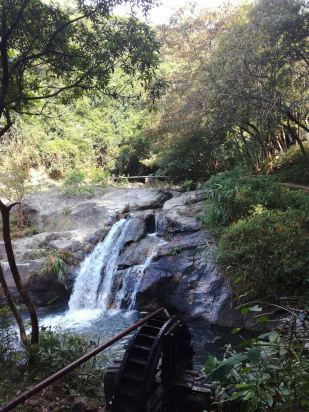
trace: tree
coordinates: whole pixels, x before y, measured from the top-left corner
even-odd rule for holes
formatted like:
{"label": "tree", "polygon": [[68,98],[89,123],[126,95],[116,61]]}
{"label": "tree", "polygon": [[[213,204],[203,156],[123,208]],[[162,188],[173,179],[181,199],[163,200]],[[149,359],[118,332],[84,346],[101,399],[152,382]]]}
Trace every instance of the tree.
{"label": "tree", "polygon": [[231,167],[236,163],[244,163],[254,171],[260,170],[291,144],[297,143],[306,157],[303,143],[309,131],[308,124],[308,8],[305,0],[260,0],[233,8],[214,12],[203,10],[197,13],[194,9],[180,10],[173,18],[170,25],[162,28],[163,48],[170,86],[163,100],[159,104],[158,115],[152,131],[157,138],[157,157],[159,166],[164,172],[180,178],[205,178],[217,170]]}
{"label": "tree", "polygon": [[[11,127],[17,115],[29,114],[34,115],[42,115],[46,106],[50,100],[68,102],[85,93],[101,93],[116,98],[123,94],[132,77],[140,82],[142,86],[153,94],[157,93],[156,85],[153,81],[158,58],[158,43],[149,27],[135,18],[117,18],[112,16],[113,7],[122,3],[129,3],[133,6],[140,6],[145,13],[153,6],[154,0],[76,0],[74,9],[65,8],[39,0],[0,0],[0,55],[1,59],[0,70],[0,140]],[[10,212],[15,203],[7,205],[0,199],[0,207],[3,223],[3,236],[9,264],[16,286],[30,314],[32,330],[31,343],[36,344],[39,340],[38,320],[34,306],[27,291],[22,284],[13,252],[10,230]],[[123,81],[114,85],[110,80],[116,69],[123,73]],[[5,295],[9,298],[4,277],[0,276]],[[21,336],[25,332],[20,328]]]}

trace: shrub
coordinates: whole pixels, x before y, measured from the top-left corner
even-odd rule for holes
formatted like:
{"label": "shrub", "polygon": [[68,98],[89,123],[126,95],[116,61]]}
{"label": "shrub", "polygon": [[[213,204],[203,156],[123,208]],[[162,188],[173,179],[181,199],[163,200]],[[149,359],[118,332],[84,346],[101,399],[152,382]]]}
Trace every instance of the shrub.
{"label": "shrub", "polygon": [[218,248],[218,263],[224,267],[227,274],[231,277],[234,289],[238,295],[246,293],[254,297],[261,297],[283,293],[291,295],[295,292],[302,292],[308,286],[309,276],[309,248],[308,215],[303,212],[295,210],[277,211],[279,210],[269,211],[259,207],[252,217],[240,220],[236,223],[225,229],[219,241]]}
{"label": "shrub", "polygon": [[57,181],[63,179],[64,175],[64,174],[63,170],[61,166],[57,166],[53,164],[48,168],[47,172],[50,178]]}
{"label": "shrub", "polygon": [[38,347],[35,351],[35,363],[40,369],[40,375],[48,374],[65,366],[79,357],[87,350],[88,346],[87,342],[80,336],[69,333],[63,333],[47,330],[45,331],[41,331],[40,338],[40,343]]}
{"label": "shrub", "polygon": [[[3,359],[0,356],[0,365],[1,369],[0,380],[0,404],[5,403],[12,398],[39,380],[43,379],[65,366],[92,349],[96,343],[91,341],[90,342],[83,337],[72,333],[66,333],[60,330],[54,331],[47,329],[40,332],[40,343],[28,352],[20,348],[16,343],[17,341],[15,337],[5,341],[5,355]],[[93,400],[102,401],[103,391],[102,382],[103,384],[104,368],[106,361],[105,355],[99,355],[73,371],[61,379],[57,385],[55,391],[56,403],[60,405],[59,410],[66,410],[67,406],[77,396],[81,396]],[[0,332],[0,346],[2,341],[1,337],[10,330],[11,325],[1,325]],[[42,408],[51,401],[46,402],[44,395],[40,398],[41,394],[38,394],[39,400],[42,404]],[[32,405],[25,404],[22,410],[29,411],[33,411]],[[31,365],[28,364],[31,357]]]}
{"label": "shrub", "polygon": [[69,172],[65,179],[64,184],[64,185],[68,187],[69,186],[74,187],[76,188],[80,186],[84,183],[86,175],[85,174],[81,169],[74,169],[70,172]]}
{"label": "shrub", "polygon": [[92,182],[98,184],[102,185],[106,185],[108,182],[109,177],[109,173],[105,170],[98,168],[91,168],[89,172],[89,177]]}
{"label": "shrub", "polygon": [[78,195],[82,195],[93,196],[95,192],[95,190],[93,186],[88,184],[85,184],[86,174],[83,170],[79,169],[74,169],[70,172],[69,172],[64,182],[65,192],[67,194],[73,196]]}
{"label": "shrub", "polygon": [[[34,379],[43,378],[64,367],[92,349],[96,343],[88,340],[83,337],[69,332],[45,330],[41,332],[39,345],[35,350],[34,355],[35,359],[34,368],[30,370],[27,378],[30,382]],[[104,373],[105,357],[102,355],[87,362],[62,379],[62,392],[66,399],[70,396],[85,396],[91,399],[101,400],[103,394],[102,386]]]}
{"label": "shrub", "polygon": [[[308,160],[306,160],[300,149],[298,145],[293,145],[279,157],[273,161],[273,173],[282,181],[286,182],[290,182],[304,184],[309,184],[309,167]],[[309,145],[304,143],[304,147],[309,159]]]}
{"label": "shrub", "polygon": [[299,191],[292,191],[287,188],[280,185],[276,179],[267,175],[254,175],[242,169],[237,169],[232,171],[221,173],[212,177],[206,184],[205,189],[208,196],[208,208],[205,220],[211,227],[218,230],[222,226],[226,226],[239,219],[251,215],[257,206],[261,205],[266,208],[271,209],[287,210],[291,208],[299,210],[309,210],[309,196]]}
{"label": "shrub", "polygon": [[206,380],[213,383],[215,388],[215,401],[220,411],[224,410],[225,405],[229,405],[228,410],[236,410],[240,412],[275,411],[289,412],[294,411],[308,411],[309,403],[309,377],[308,373],[309,359],[304,340],[291,340],[285,339],[275,332],[271,332],[260,336],[248,343],[248,347],[243,352],[237,353],[228,346],[224,360],[220,362],[215,358],[209,355],[205,368],[207,375]]}

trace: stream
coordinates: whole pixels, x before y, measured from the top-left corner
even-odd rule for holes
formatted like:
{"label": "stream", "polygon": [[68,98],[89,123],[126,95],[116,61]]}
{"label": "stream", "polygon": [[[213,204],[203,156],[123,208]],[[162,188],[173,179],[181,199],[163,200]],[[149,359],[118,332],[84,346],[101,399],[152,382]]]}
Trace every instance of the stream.
{"label": "stream", "polygon": [[[45,311],[40,315],[40,325],[44,327],[65,332],[75,333],[89,339],[97,345],[105,342],[111,338],[116,334],[142,318],[146,314],[133,310],[129,311],[114,309],[106,311],[91,310],[83,309],[75,313],[75,317],[70,317],[69,312],[61,309],[49,312]],[[231,334],[231,328],[227,328],[211,325],[207,321],[199,319],[185,318],[191,334],[194,352],[193,367],[198,370],[202,369],[208,355],[222,356],[227,344],[237,345],[239,342],[239,337]],[[127,344],[134,332],[113,345],[104,352],[108,358],[109,362],[115,359],[121,359]]]}

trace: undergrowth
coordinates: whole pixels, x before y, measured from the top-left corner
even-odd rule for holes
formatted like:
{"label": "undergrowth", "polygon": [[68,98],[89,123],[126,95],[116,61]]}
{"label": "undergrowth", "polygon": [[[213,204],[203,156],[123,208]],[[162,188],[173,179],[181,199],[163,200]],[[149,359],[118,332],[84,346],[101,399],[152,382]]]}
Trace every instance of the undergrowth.
{"label": "undergrowth", "polygon": [[[0,331],[0,404],[4,404],[34,384],[62,368],[93,348],[99,342],[90,342],[81,336],[61,331],[42,330],[40,334],[40,343],[37,347],[33,347],[30,352],[19,346],[15,330],[8,313],[1,310],[0,317],[1,326]],[[102,405],[104,368],[106,364],[106,357],[100,355],[74,370],[48,389],[53,393],[52,400],[46,400],[43,392],[34,397],[38,399],[42,412],[46,406],[54,408],[53,410],[68,410],[70,404],[78,395]],[[29,412],[33,410],[31,402],[25,404],[20,410]],[[28,362],[31,355],[31,363]]]}
{"label": "undergrowth", "polygon": [[206,184],[205,190],[208,196],[207,211],[205,222],[217,237],[218,241],[217,259],[224,272],[232,282],[234,291],[236,296],[245,295],[252,299],[270,295],[275,298],[283,294],[291,295],[308,286],[309,276],[309,195],[299,190],[291,190],[281,185],[275,177],[267,175],[254,175],[241,169],[222,173],[212,177]]}
{"label": "undergrowth", "polygon": [[307,159],[305,158],[298,145],[293,145],[287,150],[278,158],[273,160],[272,165],[272,173],[282,181],[309,185],[309,144],[304,144],[304,148],[307,155]]}

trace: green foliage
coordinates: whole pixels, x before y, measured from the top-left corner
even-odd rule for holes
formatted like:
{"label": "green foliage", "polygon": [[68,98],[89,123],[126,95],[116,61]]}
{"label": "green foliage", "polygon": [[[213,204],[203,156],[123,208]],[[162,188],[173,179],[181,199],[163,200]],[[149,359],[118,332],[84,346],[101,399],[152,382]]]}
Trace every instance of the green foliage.
{"label": "green foliage", "polygon": [[301,292],[308,282],[309,264],[308,258],[309,254],[308,220],[309,212],[309,195],[301,191],[290,190],[280,184],[274,177],[266,175],[254,175],[241,169],[236,169],[212,177],[206,184],[205,189],[208,195],[205,221],[218,237],[217,260],[232,282],[234,292],[238,296],[248,295],[252,298],[259,298],[270,295],[275,297],[285,294],[289,295]]}
{"label": "green foliage", "polygon": [[[75,263],[70,252],[64,251],[59,251],[55,249],[47,248],[43,253],[46,258],[44,267],[43,272],[47,274],[48,273],[52,273],[57,276],[57,281],[61,284],[67,289],[68,286],[67,281],[67,276],[68,274],[67,270],[67,266]],[[42,253],[39,255],[42,256]]]}
{"label": "green foliage", "polygon": [[[10,318],[6,316],[6,324],[4,324],[3,308],[1,309],[0,318],[1,323],[0,336],[0,353],[4,356],[0,356],[0,366],[2,372],[0,376],[0,404],[4,403],[39,380],[43,379],[62,368],[93,348],[94,342],[88,342],[84,337],[74,334],[61,331],[52,331],[48,329],[41,332],[39,345],[31,348],[29,352],[20,349],[16,342],[16,332],[12,331]],[[102,383],[104,374],[105,359],[102,355],[95,358],[64,377],[57,386],[55,395],[64,408],[73,400],[78,396],[82,396],[86,398],[100,402],[102,401],[103,391]],[[28,409],[25,404],[25,410],[32,411],[32,405]],[[29,358],[31,355],[31,366],[29,366]],[[44,398],[41,403],[44,404]]]}
{"label": "green foliage", "polygon": [[[274,160],[272,165],[273,169],[273,173],[283,182],[288,182],[304,184],[309,184],[309,166],[308,162],[304,157],[299,147],[295,145],[293,145],[286,151],[280,156]],[[309,145],[305,143],[304,147],[309,159]]]}
{"label": "green foliage", "polygon": [[31,147],[33,144],[33,139],[25,135],[19,135],[18,128],[14,128],[11,132],[8,139],[5,139],[0,146],[0,196],[5,198],[12,202],[20,201],[33,190],[30,180],[29,169],[35,158],[35,154],[32,152]]}
{"label": "green foliage", "polygon": [[226,272],[232,280],[234,291],[239,295],[247,294],[251,297],[279,296],[283,294],[292,295],[296,293],[301,294],[308,285],[309,279],[309,249],[308,216],[303,211],[291,210],[284,211],[274,210],[266,210],[262,208],[246,219],[241,219],[227,228],[219,239],[218,254],[218,263],[226,268]]}
{"label": "green foliage", "polygon": [[157,164],[164,174],[168,174],[179,180],[207,178],[214,172],[231,168],[238,164],[245,165],[253,171],[261,171],[266,160],[274,160],[292,144],[301,145],[307,138],[308,65],[306,39],[308,12],[305,0],[273,0],[260,0],[242,4],[235,8],[229,7],[214,11],[197,9],[189,5],[175,12],[169,25],[160,28],[159,35],[163,43],[164,63],[161,70],[169,79],[170,85],[163,99],[159,101],[151,130],[155,140],[153,150],[157,156]]}
{"label": "green foliage", "polygon": [[72,186],[73,188],[77,188],[81,186],[84,183],[86,175],[85,174],[82,170],[78,169],[74,169],[68,174],[64,182],[64,186]]}
{"label": "green foliage", "polygon": [[196,185],[195,184],[192,180],[185,180],[182,184],[182,188],[186,191],[190,191],[195,189]]}
{"label": "green foliage", "polygon": [[74,196],[79,196],[83,195],[89,197],[89,196],[93,196],[95,192],[95,188],[91,185],[85,183],[86,174],[83,170],[79,169],[73,169],[73,170],[69,172],[64,182],[64,190],[67,195]]}
{"label": "green foliage", "polygon": [[205,218],[206,223],[215,228],[222,226],[226,226],[236,221],[240,218],[247,217],[254,213],[257,208],[275,209],[284,211],[291,209],[309,211],[309,197],[300,191],[292,191],[280,185],[276,179],[266,175],[253,175],[249,171],[241,169],[235,169],[235,170],[215,175],[206,183],[205,188],[208,198],[207,214]]}
{"label": "green foliage", "polygon": [[89,346],[86,340],[75,334],[56,332],[47,330],[41,332],[39,347],[35,349],[34,353],[35,359],[35,363],[39,366],[41,375],[47,375],[54,371],[62,368],[85,353]]}
{"label": "green foliage", "polygon": [[98,168],[92,168],[88,173],[90,181],[96,184],[101,184],[99,185],[104,186],[108,183],[109,179],[109,175],[110,176],[108,172],[102,169]]}
{"label": "green foliage", "polygon": [[[34,113],[40,101],[52,99],[67,103],[75,99],[87,91],[109,95],[115,98],[128,94],[133,78],[139,81],[141,89],[148,89],[152,97],[158,90],[153,80],[155,68],[158,62],[158,43],[150,27],[134,17],[124,18],[113,16],[114,1],[105,1],[104,5],[79,1],[71,2],[70,6],[50,3],[39,0],[34,0],[22,6],[18,0],[11,0],[2,4],[2,14],[6,16],[1,23],[1,31],[6,35],[2,46],[4,58],[2,59],[0,68],[1,88],[2,92],[0,110],[1,126],[0,133],[5,133],[18,113]],[[131,1],[132,6],[137,6],[144,10],[152,8],[153,0]],[[121,84],[111,81],[112,74],[117,70],[121,71],[123,78]],[[116,4],[128,3],[124,0]]]}
{"label": "green foliage", "polygon": [[305,341],[293,338],[288,340],[275,332],[270,332],[252,340],[250,345],[243,352],[237,353],[228,346],[224,360],[220,361],[210,355],[205,365],[206,381],[215,384],[215,402],[220,411],[224,410],[225,405],[231,407],[240,412],[275,411],[307,411],[309,406],[309,360],[308,351],[305,347]]}

